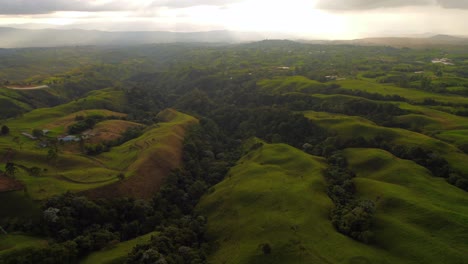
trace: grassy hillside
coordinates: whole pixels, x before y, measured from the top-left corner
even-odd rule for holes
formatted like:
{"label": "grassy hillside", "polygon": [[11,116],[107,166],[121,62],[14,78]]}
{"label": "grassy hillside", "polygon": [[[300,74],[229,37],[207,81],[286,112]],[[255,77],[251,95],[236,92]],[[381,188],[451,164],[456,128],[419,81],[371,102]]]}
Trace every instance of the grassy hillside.
{"label": "grassy hillside", "polygon": [[258,82],[258,86],[259,84],[265,92],[266,91],[277,93],[298,92],[307,92],[307,90],[317,87],[323,87],[324,84],[314,80],[312,80],[302,76],[289,76],[287,77],[278,77],[271,79],[265,79]]}
{"label": "grassy hillside", "polygon": [[125,258],[137,244],[141,244],[150,241],[151,237],[157,235],[159,232],[154,232],[147,234],[128,241],[122,242],[115,245],[110,248],[105,249],[91,254],[79,263],[84,264],[112,264],[125,263]]}
{"label": "grassy hillside", "polygon": [[377,202],[377,208],[375,222],[376,243],[381,248],[405,259],[418,263],[465,263],[468,256],[466,245],[468,238],[468,197],[467,193],[447,183],[442,179],[431,177],[426,169],[410,161],[398,159],[389,153],[379,149],[349,149],[344,152],[349,162],[350,168],[357,173],[356,183],[358,195],[364,198],[373,200]]}
{"label": "grassy hillside", "polygon": [[468,98],[452,95],[446,95],[424,91],[423,90],[403,88],[391,85],[384,84],[380,84],[375,82],[363,80],[343,80],[335,82],[340,85],[346,89],[363,91],[373,93],[378,93],[384,95],[398,95],[404,98],[408,99],[412,101],[421,102],[428,98],[433,99],[437,101],[449,103],[461,103],[465,104],[468,103]]}
{"label": "grassy hillside", "polygon": [[58,118],[63,118],[78,111],[94,109],[104,109],[116,111],[122,111],[125,104],[125,98],[123,92],[111,89],[106,89],[102,90],[99,90],[88,93],[86,97],[64,104],[55,107],[47,108],[39,108],[27,113],[20,117],[7,120],[5,123],[9,126],[17,130],[22,130],[26,129],[28,130],[46,125],[57,121]]}
{"label": "grassy hillside", "polygon": [[158,116],[161,122],[147,129],[145,133],[139,137],[112,149],[112,151],[97,156],[97,160],[109,168],[119,171],[125,172],[127,179],[116,184],[88,192],[91,197],[126,196],[149,198],[158,190],[164,178],[172,169],[176,168],[181,164],[182,150],[182,145],[186,129],[197,122],[195,118],[172,109],[167,109],[160,112]]}
{"label": "grassy hillside", "polygon": [[[207,235],[215,244],[215,250],[209,258],[209,263],[267,263],[271,264],[276,263],[410,263],[377,247],[372,247],[355,241],[335,231],[328,217],[333,205],[326,193],[326,184],[322,173],[326,166],[323,159],[309,155],[292,147],[283,144],[265,145],[243,157],[229,173],[225,180],[213,187],[213,191],[202,198],[198,210],[208,217]],[[270,255],[263,255],[260,244],[268,243],[272,250]]]}
{"label": "grassy hillside", "polygon": [[420,147],[438,152],[449,162],[451,166],[468,174],[468,168],[464,165],[468,159],[467,155],[463,153],[455,146],[435,138],[422,134],[403,129],[383,127],[376,125],[371,122],[360,117],[352,117],[344,115],[307,111],[305,116],[316,122],[320,126],[337,135],[340,139],[345,140],[351,139],[358,136],[368,139],[373,139],[378,136],[383,138],[391,144],[399,145],[405,147]]}
{"label": "grassy hillside", "polygon": [[39,238],[24,235],[16,234],[10,234],[6,235],[0,234],[0,257],[14,251],[27,248],[34,247],[43,247],[47,246],[47,241]]}

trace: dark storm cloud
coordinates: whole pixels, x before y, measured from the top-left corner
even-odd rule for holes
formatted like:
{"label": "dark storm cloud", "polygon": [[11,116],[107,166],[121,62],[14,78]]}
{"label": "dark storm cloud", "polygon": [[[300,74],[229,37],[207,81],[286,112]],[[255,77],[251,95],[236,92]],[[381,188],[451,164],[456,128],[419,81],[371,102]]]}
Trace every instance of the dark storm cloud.
{"label": "dark storm cloud", "polygon": [[440,6],[444,8],[457,9],[468,9],[468,0],[319,0],[316,6],[320,9],[341,11],[366,10],[381,8],[403,7],[408,6]]}
{"label": "dark storm cloud", "polygon": [[97,4],[93,1],[79,0],[0,0],[0,14],[8,15],[21,14],[43,14],[50,13],[58,11],[86,11],[90,12],[105,11],[114,11],[123,10],[125,7],[121,5],[121,1],[114,1],[109,3],[103,4]]}

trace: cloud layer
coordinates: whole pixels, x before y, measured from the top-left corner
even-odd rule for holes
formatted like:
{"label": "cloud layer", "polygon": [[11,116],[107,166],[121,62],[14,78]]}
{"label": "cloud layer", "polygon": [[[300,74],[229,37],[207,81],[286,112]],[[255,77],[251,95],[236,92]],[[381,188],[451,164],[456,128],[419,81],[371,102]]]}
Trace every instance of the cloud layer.
{"label": "cloud layer", "polygon": [[104,11],[130,11],[162,7],[181,8],[204,5],[221,6],[240,1],[216,0],[135,0],[131,1],[119,0],[102,1],[96,0],[0,0],[0,14],[5,15],[36,14],[46,14],[61,11],[103,12]]}
{"label": "cloud layer", "polygon": [[411,6],[438,6],[449,9],[468,9],[468,0],[345,0],[318,0],[316,7],[320,9],[328,10],[347,11],[351,11],[368,10],[382,8],[391,8]]}

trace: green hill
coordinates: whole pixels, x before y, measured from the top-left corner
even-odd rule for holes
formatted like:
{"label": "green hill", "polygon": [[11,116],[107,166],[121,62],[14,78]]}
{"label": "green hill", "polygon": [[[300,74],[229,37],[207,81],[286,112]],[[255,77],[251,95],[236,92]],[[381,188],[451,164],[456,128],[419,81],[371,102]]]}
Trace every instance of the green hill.
{"label": "green hill", "polygon": [[[351,168],[357,172],[357,196],[377,201],[377,211],[374,222],[375,242],[369,245],[355,241],[337,232],[332,226],[328,216],[333,205],[326,193],[326,185],[322,173],[326,165],[321,158],[311,156],[289,146],[281,144],[265,145],[244,156],[230,172],[224,181],[213,187],[212,192],[203,197],[197,210],[208,217],[207,234],[216,247],[208,259],[210,263],[464,263],[468,254],[465,248],[468,237],[468,211],[465,206],[468,201],[466,193],[440,179],[431,177],[427,170],[410,161],[401,160],[384,151],[375,149],[349,149],[344,152],[349,160]],[[271,248],[271,254],[263,254],[260,245],[268,243]]]}
{"label": "green hill", "polygon": [[467,155],[463,153],[455,146],[435,138],[422,134],[403,129],[379,126],[368,120],[358,117],[326,113],[321,112],[307,111],[304,115],[315,122],[320,126],[337,135],[342,140],[348,140],[359,136],[368,140],[374,139],[378,136],[383,138],[391,144],[406,147],[420,147],[440,153],[449,163],[453,167],[468,174],[468,169],[464,164],[468,157]]}
{"label": "green hill", "polygon": [[468,197],[467,193],[447,183],[442,179],[432,177],[427,170],[411,161],[398,159],[389,153],[379,149],[347,149],[344,153],[348,160],[351,169],[357,173],[355,180],[358,196],[373,200],[377,202],[374,231],[376,235],[376,244],[381,248],[414,263],[465,263],[468,256],[466,245],[468,238]]}
{"label": "green hill", "polygon": [[[326,166],[324,160],[310,155],[284,144],[265,145],[243,157],[229,173],[225,180],[213,187],[213,191],[202,198],[198,208],[199,212],[208,217],[207,235],[215,245],[215,250],[209,258],[209,263],[259,263],[395,263],[407,263],[397,255],[392,255],[376,247],[372,247],[355,241],[335,231],[327,216],[334,205],[326,193],[326,184],[322,173]],[[272,250],[270,255],[263,255],[261,245],[266,243],[270,244]]]}
{"label": "green hill", "polygon": [[100,251],[95,252],[86,257],[86,258],[79,263],[83,264],[110,264],[125,263],[125,258],[137,244],[147,243],[152,237],[158,234],[158,232],[153,232],[148,234],[147,234],[125,242],[121,242],[109,248],[104,249]]}

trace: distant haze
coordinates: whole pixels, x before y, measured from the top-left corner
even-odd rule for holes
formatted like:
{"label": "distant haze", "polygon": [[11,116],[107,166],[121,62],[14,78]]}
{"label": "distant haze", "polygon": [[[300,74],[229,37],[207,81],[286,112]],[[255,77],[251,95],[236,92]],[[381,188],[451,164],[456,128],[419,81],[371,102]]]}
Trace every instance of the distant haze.
{"label": "distant haze", "polygon": [[468,35],[468,23],[463,22],[468,15],[468,1],[464,0],[300,0],[277,1],[257,0],[126,0],[0,0],[0,27],[10,27],[34,29],[50,28],[119,31],[155,31],[194,32],[218,30],[225,30],[245,32],[273,32],[297,36],[297,38],[320,39],[348,39],[381,36],[400,36],[432,34]]}

